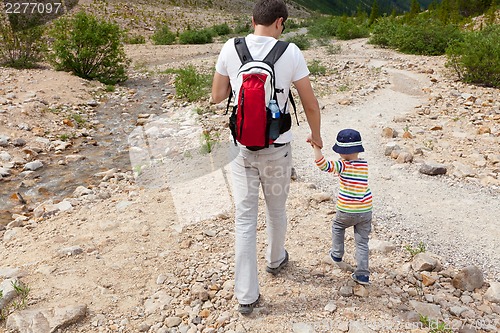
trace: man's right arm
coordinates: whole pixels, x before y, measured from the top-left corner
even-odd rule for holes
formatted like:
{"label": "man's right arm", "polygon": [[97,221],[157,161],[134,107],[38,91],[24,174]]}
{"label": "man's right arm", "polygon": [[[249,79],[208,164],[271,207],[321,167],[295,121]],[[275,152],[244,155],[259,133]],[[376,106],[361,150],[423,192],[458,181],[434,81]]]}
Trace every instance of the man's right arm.
{"label": "man's right arm", "polygon": [[295,86],[299,94],[300,99],[305,112],[308,123],[311,130],[311,134],[307,140],[313,143],[320,148],[322,148],[323,144],[320,131],[321,129],[321,118],[319,104],[317,99],[315,96],[308,76],[294,82],[294,86]]}
{"label": "man's right arm", "polygon": [[217,104],[229,97],[230,92],[231,88],[230,84],[230,80],[228,76],[225,76],[217,72],[215,72],[213,79],[212,86],[211,103]]}

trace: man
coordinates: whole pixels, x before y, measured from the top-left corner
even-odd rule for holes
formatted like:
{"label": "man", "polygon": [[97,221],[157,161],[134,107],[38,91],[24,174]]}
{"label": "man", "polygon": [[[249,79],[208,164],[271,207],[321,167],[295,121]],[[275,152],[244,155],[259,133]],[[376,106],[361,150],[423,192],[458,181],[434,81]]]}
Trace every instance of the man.
{"label": "man", "polygon": [[[262,185],[266,207],[266,225],[268,240],[266,256],[267,266],[265,270],[275,276],[288,262],[288,254],[284,247],[287,227],[286,204],[290,183],[292,164],[292,155],[290,143],[293,134],[288,130],[280,135],[268,148],[257,150],[250,149],[240,144],[234,148],[238,150],[237,156],[232,162],[231,171],[235,209],[235,295],[239,303],[239,312],[245,315],[250,314],[258,303],[260,296],[258,280],[257,255],[256,240],[259,190]],[[311,132],[306,140],[319,147],[323,146],[320,131],[320,109],[309,79],[309,71],[301,51],[295,44],[291,43],[274,65],[277,87],[284,87],[285,91],[278,99],[278,105],[286,105],[289,88],[293,82],[297,90],[302,103]],[[244,39],[254,60],[262,60],[273,47],[285,28],[285,22],[288,17],[287,7],[282,0],[260,0],[254,5],[252,23],[255,32]],[[241,63],[234,44],[234,39],[230,39],[223,47],[219,55],[213,80],[211,103],[219,103],[229,97],[231,89],[238,97],[237,76]]]}

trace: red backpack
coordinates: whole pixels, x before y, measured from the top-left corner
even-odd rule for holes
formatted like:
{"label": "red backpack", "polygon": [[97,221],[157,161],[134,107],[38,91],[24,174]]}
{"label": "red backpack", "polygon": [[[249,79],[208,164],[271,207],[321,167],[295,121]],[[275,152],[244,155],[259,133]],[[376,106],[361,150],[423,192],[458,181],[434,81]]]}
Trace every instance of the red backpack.
{"label": "red backpack", "polygon": [[[239,88],[239,94],[235,99],[232,113],[230,117],[229,125],[235,144],[239,143],[252,150],[257,150],[268,147],[278,137],[270,138],[270,126],[279,126],[279,135],[291,129],[291,117],[289,113],[285,113],[286,103],[284,107],[279,106],[280,116],[274,119],[268,106],[270,100],[278,101],[278,93],[284,93],[285,89],[276,88],[274,65],[288,47],[289,43],[278,40],[271,50],[263,60],[254,60],[249,51],[244,38],[234,38],[235,47],[242,64],[239,69],[237,77],[237,84]],[[288,98],[296,112],[296,108],[290,90]],[[231,90],[226,112],[227,113],[234,94]]]}

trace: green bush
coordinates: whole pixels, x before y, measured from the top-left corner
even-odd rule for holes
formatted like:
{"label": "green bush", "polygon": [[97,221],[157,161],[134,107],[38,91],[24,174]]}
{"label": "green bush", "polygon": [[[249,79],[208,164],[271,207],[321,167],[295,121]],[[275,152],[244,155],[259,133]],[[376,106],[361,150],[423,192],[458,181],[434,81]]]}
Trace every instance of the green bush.
{"label": "green bush", "polygon": [[450,44],[463,38],[462,34],[456,26],[450,24],[445,25],[435,20],[421,20],[416,24],[406,25],[402,25],[395,36],[396,40],[394,43],[399,51],[410,54],[427,55],[431,56],[436,55],[443,55]]}
{"label": "green bush", "polygon": [[245,17],[246,18],[239,19],[237,24],[235,28],[234,29],[234,33],[240,35],[245,35],[251,32],[252,32],[253,29],[248,21],[249,20]]}
{"label": "green bush", "polygon": [[301,35],[298,34],[294,36],[287,38],[287,41],[295,44],[302,50],[306,50],[310,48],[311,46],[311,42],[309,37],[305,35]]}
{"label": "green bush", "polygon": [[124,40],[125,43],[128,44],[145,44],[146,40],[144,36],[137,34],[133,34],[135,35],[127,35]]}
{"label": "green bush", "polygon": [[463,41],[456,42],[446,50],[448,60],[447,66],[453,68],[459,76],[464,82],[473,83],[499,88],[500,84],[500,25],[496,24],[488,27],[480,31],[466,33]]}
{"label": "green bush", "polygon": [[232,33],[232,30],[227,23],[223,23],[225,24],[216,25],[211,28],[216,36],[221,36],[228,35]]}
{"label": "green bush", "polygon": [[341,54],[342,50],[342,48],[340,44],[330,44],[326,45],[326,50],[327,54],[332,55],[337,54]]}
{"label": "green bush", "polygon": [[395,18],[391,16],[387,17],[379,18],[372,27],[372,32],[368,42],[371,44],[377,45],[385,47],[395,47],[397,38],[396,38],[398,30],[401,24],[397,22]]}
{"label": "green bush", "polygon": [[57,70],[72,71],[75,75],[87,79],[95,79],[105,84],[115,84],[127,80],[126,69],[130,61],[126,58],[122,42],[124,34],[117,24],[100,20],[90,14],[79,12],[73,17],[62,17],[54,22],[54,26],[48,34],[53,38],[50,60]]}
{"label": "green bush", "polygon": [[45,50],[45,43],[43,39],[44,30],[44,26],[39,25],[35,22],[19,22],[17,15],[13,14],[9,16],[9,20],[3,20],[0,16],[0,63],[15,68],[31,68],[36,67],[39,62],[43,60],[43,54]]}
{"label": "green bush", "polygon": [[157,28],[155,32],[151,37],[152,40],[155,45],[170,45],[175,43],[176,39],[176,35],[172,32],[170,30],[168,26],[169,25],[163,24]]}
{"label": "green bush", "polygon": [[165,73],[172,73],[177,75],[174,80],[174,84],[176,89],[176,93],[179,97],[184,98],[191,102],[198,100],[203,97],[208,95],[211,84],[211,75],[198,73],[193,65],[190,65],[185,68],[181,69],[173,69],[165,71]]}
{"label": "green bush", "polygon": [[324,75],[326,72],[326,67],[322,65],[321,65],[319,60],[314,60],[308,64],[309,72],[310,70],[311,75]]}
{"label": "green bush", "polygon": [[452,43],[463,38],[462,33],[455,25],[445,24],[438,20],[430,17],[421,16],[416,18],[408,24],[403,21],[396,18],[390,17],[379,19],[372,29],[372,34],[369,40],[370,43],[382,46],[393,48],[405,53],[423,55],[440,55],[444,54],[448,46]]}
{"label": "green bush", "polygon": [[325,17],[315,17],[310,20],[308,24],[308,31],[310,35],[316,38],[330,38],[336,35],[339,24],[339,19],[335,17],[331,16]]}
{"label": "green bush", "polygon": [[357,23],[354,19],[350,18],[343,18],[339,24],[338,23],[337,29],[335,34],[339,39],[346,40],[368,37],[369,33],[368,27],[362,24]]}
{"label": "green bush", "polygon": [[300,24],[293,19],[288,19],[286,22],[286,28],[287,30],[291,30],[300,28]]}
{"label": "green bush", "polygon": [[212,43],[213,41],[213,37],[212,32],[208,29],[194,30],[188,29],[180,34],[179,37],[179,43],[182,44],[205,44]]}

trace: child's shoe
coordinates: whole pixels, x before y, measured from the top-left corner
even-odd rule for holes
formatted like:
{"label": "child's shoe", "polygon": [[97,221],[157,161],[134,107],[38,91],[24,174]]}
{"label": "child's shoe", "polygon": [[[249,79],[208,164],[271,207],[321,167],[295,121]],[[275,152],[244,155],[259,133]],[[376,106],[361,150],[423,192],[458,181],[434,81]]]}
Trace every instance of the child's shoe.
{"label": "child's shoe", "polygon": [[335,257],[331,254],[329,254],[330,259],[333,261],[334,265],[335,265],[339,268],[344,271],[349,271],[353,272],[354,270],[352,266],[342,260],[342,258]]}
{"label": "child's shoe", "polygon": [[352,279],[356,282],[363,285],[370,285],[369,278],[369,276],[365,275],[355,275],[354,272],[351,276]]}

